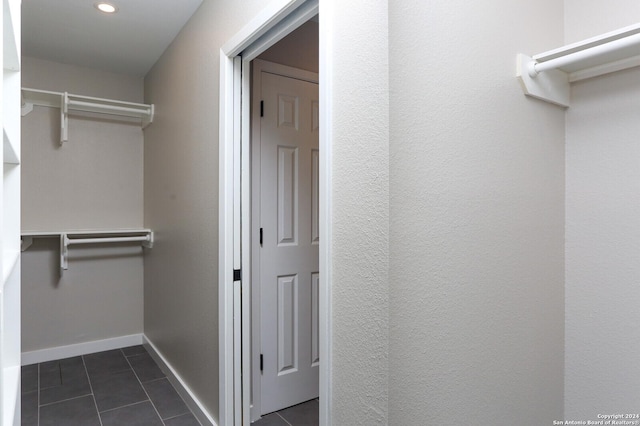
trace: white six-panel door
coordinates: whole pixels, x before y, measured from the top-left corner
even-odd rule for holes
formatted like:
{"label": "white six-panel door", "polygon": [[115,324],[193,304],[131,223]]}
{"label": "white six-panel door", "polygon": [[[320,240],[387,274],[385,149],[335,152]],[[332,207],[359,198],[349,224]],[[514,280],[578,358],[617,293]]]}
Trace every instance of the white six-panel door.
{"label": "white six-panel door", "polygon": [[261,413],[267,413],[318,397],[319,369],[318,300],[319,267],[318,254],[319,233],[318,224],[319,201],[318,108],[318,84],[261,71],[260,82],[263,115],[260,120],[260,225],[262,229],[262,244],[260,248],[260,328],[263,363],[261,382]]}

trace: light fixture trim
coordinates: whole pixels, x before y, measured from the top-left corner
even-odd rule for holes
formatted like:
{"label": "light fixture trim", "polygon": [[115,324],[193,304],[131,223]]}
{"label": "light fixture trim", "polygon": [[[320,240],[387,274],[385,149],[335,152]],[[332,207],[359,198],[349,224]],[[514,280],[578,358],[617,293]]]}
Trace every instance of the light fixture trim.
{"label": "light fixture trim", "polygon": [[102,12],[108,14],[113,14],[118,12],[118,8],[114,4],[106,2],[99,2],[94,5],[100,12]]}

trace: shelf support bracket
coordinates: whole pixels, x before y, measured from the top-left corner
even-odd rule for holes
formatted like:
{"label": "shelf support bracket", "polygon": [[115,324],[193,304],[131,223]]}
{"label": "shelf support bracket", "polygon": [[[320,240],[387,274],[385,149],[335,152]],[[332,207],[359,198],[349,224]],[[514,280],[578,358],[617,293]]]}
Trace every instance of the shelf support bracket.
{"label": "shelf support bracket", "polygon": [[67,234],[63,233],[60,236],[60,271],[62,276],[64,270],[68,270],[68,239]]}
{"label": "shelf support bracket", "polygon": [[29,236],[22,236],[21,239],[21,252],[23,252],[27,250],[33,243],[33,237]]}
{"label": "shelf support bracket", "polygon": [[60,106],[61,114],[61,120],[60,141],[61,146],[68,141],[68,106],[69,102],[68,93],[64,92],[61,98],[61,108]]}
{"label": "shelf support bracket", "polygon": [[32,112],[34,108],[34,104],[29,102],[23,102],[21,106],[21,116],[23,117],[27,115]]}
{"label": "shelf support bracket", "polygon": [[528,72],[536,61],[532,58],[523,54],[517,54],[517,71],[516,75],[521,85],[525,95],[539,99],[564,107],[570,107],[570,85],[568,73],[558,70],[548,70],[542,73],[536,74]]}

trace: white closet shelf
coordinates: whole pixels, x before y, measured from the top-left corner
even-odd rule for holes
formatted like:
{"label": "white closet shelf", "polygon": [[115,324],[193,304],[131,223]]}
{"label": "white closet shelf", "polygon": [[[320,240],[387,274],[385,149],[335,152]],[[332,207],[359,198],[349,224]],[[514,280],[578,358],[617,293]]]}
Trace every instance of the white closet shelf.
{"label": "white closet shelf", "polygon": [[3,159],[4,163],[13,164],[20,164],[20,153],[16,147],[16,143],[11,141],[15,141],[15,137],[10,135],[5,127],[3,130],[3,153],[4,157]]}
{"label": "white closet shelf", "polygon": [[3,425],[11,425],[15,424],[15,420],[17,399],[19,396],[19,387],[20,383],[21,367],[19,366],[10,366],[4,368],[2,374],[3,378],[2,389],[3,398],[2,405],[2,415]]}
{"label": "white closet shelf", "polygon": [[7,70],[18,71],[20,68],[20,40],[19,36],[20,32],[20,3],[15,1],[3,0],[3,68]]}
{"label": "white closet shelf", "polygon": [[116,230],[84,230],[62,231],[24,231],[21,233],[22,239],[21,251],[25,251],[30,247],[34,238],[49,238],[54,237],[60,239],[60,264],[61,272],[68,269],[68,248],[70,245],[85,244],[99,244],[116,243],[139,242],[146,248],[152,248],[154,243],[154,234],[152,230],[148,229],[120,229]]}
{"label": "white closet shelf", "polygon": [[570,106],[570,83],[629,68],[640,66],[640,23],[532,56],[521,54],[517,55],[517,77],[521,83],[525,95],[533,97],[565,107]]}
{"label": "white closet shelf", "polygon": [[17,265],[20,258],[20,252],[16,250],[5,250],[3,253],[3,267],[2,276],[3,282],[2,280],[3,285],[8,282],[9,277]]}
{"label": "white closet shelf", "polygon": [[154,104],[144,104],[113,100],[71,94],[66,92],[55,92],[26,88],[22,88],[22,117],[32,111],[34,105],[57,108],[61,109],[61,144],[68,141],[68,115],[69,111],[79,111],[135,118],[141,120],[141,125],[143,129],[153,122],[154,114]]}

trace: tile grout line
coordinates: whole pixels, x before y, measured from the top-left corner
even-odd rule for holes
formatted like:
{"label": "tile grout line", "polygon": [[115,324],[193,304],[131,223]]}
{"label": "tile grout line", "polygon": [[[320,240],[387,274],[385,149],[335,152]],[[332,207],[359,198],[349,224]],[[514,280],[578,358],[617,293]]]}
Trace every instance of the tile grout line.
{"label": "tile grout line", "polygon": [[92,396],[92,393],[88,393],[90,394],[85,394],[73,397],[60,400],[56,400],[56,401],[41,405],[38,406],[40,407],[46,407],[60,403],[65,402],[71,401],[77,399],[83,398],[87,396]]}
{"label": "tile grout line", "polygon": [[104,426],[103,425],[99,410],[97,406],[97,401],[96,401],[92,385],[90,376],[88,375],[88,371],[86,365],[84,356],[81,356],[82,361],[84,369],[85,369],[85,374],[86,374],[90,389],[92,398],[94,402],[94,405],[96,409],[96,413],[98,417],[100,425],[100,426]]}
{"label": "tile grout line", "polygon": [[292,426],[294,426],[291,423],[278,412],[275,412],[276,416],[277,415],[287,423],[287,425]]}
{"label": "tile grout line", "polygon": [[124,354],[124,352],[121,347],[120,351],[129,365],[140,385],[148,399],[161,422],[163,426],[166,426],[164,420],[158,411],[154,403],[147,392],[147,391],[140,379],[135,370],[131,364],[128,357]]}
{"label": "tile grout line", "polygon": [[100,413],[105,413],[117,410],[124,408],[130,407],[148,402],[150,402],[150,400],[143,400],[145,401],[140,401],[129,404],[116,407],[104,410]]}

